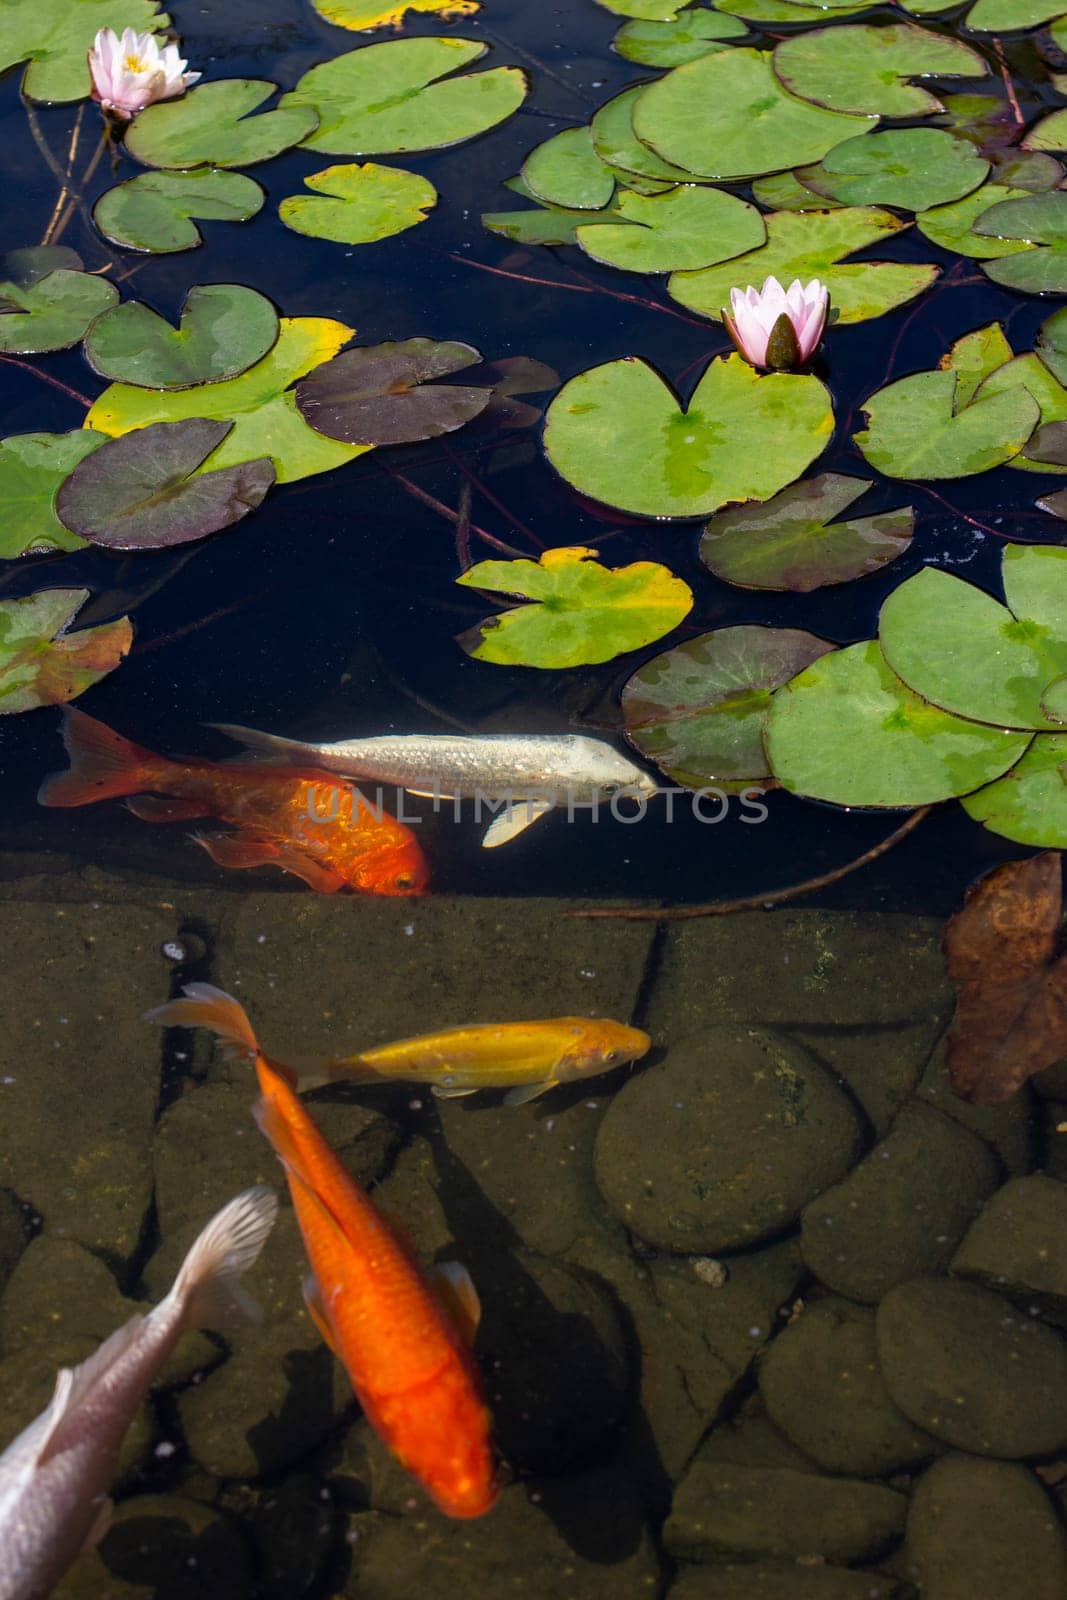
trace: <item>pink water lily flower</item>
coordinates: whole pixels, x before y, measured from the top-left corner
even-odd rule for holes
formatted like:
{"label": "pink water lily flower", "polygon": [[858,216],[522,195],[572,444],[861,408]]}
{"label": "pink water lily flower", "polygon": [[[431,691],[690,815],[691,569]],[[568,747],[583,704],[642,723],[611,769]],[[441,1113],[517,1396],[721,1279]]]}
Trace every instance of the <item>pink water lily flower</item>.
{"label": "pink water lily flower", "polygon": [[769,276],[760,291],[752,286],[731,289],[731,310],[722,312],[723,322],[733,342],[744,357],[755,366],[776,369],[794,368],[805,363],[819,344],[826,323],[829,305],[828,289],[815,278],[805,286],[796,278],[786,291],[775,277]]}
{"label": "pink water lily flower", "polygon": [[181,58],[174,43],[161,48],[158,39],[149,32],[139,34],[128,27],[120,38],[109,26],[98,31],[88,57],[94,97],[105,110],[120,120],[127,121],[153,102],[176,97],[201,77],[200,72],[186,72],[187,61]]}

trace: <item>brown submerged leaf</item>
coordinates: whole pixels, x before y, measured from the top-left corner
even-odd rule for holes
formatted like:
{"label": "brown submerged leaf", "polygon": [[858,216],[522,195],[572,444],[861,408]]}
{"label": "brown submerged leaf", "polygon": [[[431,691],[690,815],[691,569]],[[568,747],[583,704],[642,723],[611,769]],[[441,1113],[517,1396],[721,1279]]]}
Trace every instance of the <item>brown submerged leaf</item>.
{"label": "brown submerged leaf", "polygon": [[1011,1097],[1027,1079],[1067,1056],[1067,955],[1058,955],[1063,911],[1061,853],[1052,851],[1021,861],[1010,862],[994,870],[969,891],[964,906],[947,924],[944,945],[948,974],[957,991],[956,1013],[948,1042],[947,1065],[952,1089],[958,1096],[977,1104],[996,1104]]}

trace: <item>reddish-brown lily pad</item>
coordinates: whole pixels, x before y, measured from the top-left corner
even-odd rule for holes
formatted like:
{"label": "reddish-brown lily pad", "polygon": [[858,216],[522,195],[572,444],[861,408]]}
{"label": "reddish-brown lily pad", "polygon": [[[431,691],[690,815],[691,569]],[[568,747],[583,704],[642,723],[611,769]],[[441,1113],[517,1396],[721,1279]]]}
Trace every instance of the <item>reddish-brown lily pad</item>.
{"label": "reddish-brown lily pad", "polygon": [[317,432],[348,444],[381,445],[419,441],[457,430],[487,407],[493,388],[434,383],[430,380],[445,377],[481,362],[480,353],[466,344],[415,338],[346,351],[319,367],[296,386],[296,403],[303,417]]}

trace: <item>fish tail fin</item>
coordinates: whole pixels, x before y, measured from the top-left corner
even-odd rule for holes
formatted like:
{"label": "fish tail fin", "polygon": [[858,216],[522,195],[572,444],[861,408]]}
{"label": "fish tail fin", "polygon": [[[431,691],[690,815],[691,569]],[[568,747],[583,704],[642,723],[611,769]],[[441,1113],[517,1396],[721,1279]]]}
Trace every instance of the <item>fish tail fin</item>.
{"label": "fish tail fin", "polygon": [[211,722],[207,725],[239,744],[275,760],[286,760],[294,757],[308,761],[308,748],[300,741],[235,724]]}
{"label": "fish tail fin", "polygon": [[357,1056],[339,1061],[325,1058],[313,1057],[291,1062],[289,1066],[294,1085],[300,1093],[336,1084],[355,1085],[384,1084],[392,1080],[361,1057]]}
{"label": "fish tail fin", "polygon": [[190,1248],[169,1295],[181,1308],[183,1327],[225,1329],[246,1320],[259,1321],[261,1310],[239,1283],[240,1277],[254,1264],[273,1225],[279,1205],[273,1190],[259,1185],[240,1194],[213,1217]]}
{"label": "fish tail fin", "polygon": [[[166,1027],[202,1027],[215,1034],[222,1043],[224,1055],[229,1058],[254,1059],[262,1055],[259,1043],[249,1018],[242,1005],[232,996],[217,986],[205,983],[192,983],[183,988],[183,998],[170,1001],[145,1013],[145,1020]],[[287,1066],[270,1060],[269,1065],[292,1087],[297,1087],[300,1075]],[[320,1076],[319,1082],[333,1081]]]}
{"label": "fish tail fin", "polygon": [[67,771],[51,775],[44,780],[38,792],[39,803],[53,807],[71,807],[106,799],[131,795],[151,786],[151,781],[166,765],[163,759],[132,742],[83,712],[68,706],[64,709],[61,733],[70,764]]}

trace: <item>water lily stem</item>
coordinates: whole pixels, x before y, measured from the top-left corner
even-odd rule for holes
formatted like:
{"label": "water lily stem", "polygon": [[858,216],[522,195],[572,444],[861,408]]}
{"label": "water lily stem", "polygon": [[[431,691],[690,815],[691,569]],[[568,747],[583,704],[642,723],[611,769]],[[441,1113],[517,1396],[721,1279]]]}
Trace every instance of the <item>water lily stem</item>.
{"label": "water lily stem", "polygon": [[87,410],[94,404],[93,400],[74,389],[52,375],[27,362],[6,354],[1,354],[0,360],[14,365],[33,375],[64,393],[79,403]]}
{"label": "water lily stem", "polygon": [[441,252],[449,259],[464,265],[512,280],[573,292],[603,295],[671,316],[688,324],[707,331],[707,324],[650,299],[611,289],[590,282],[569,283],[516,272],[471,259],[459,253]]}
{"label": "water lily stem", "polygon": [[447,440],[442,439],[442,448],[447,456],[464,476],[467,486],[472,486],[521,533],[525,535],[535,547],[542,550],[546,548],[545,543],[502,502],[455,450],[448,444]]}
{"label": "water lily stem", "polygon": [[77,210],[82,212],[87,228],[92,233],[92,220],[84,198],[84,189],[90,181],[105,151],[109,148],[110,138],[106,125],[98,144],[77,186],[72,193],[65,210],[54,226],[50,224],[49,233],[44,242],[53,244],[60,238]]}
{"label": "water lily stem", "polygon": [[567,918],[667,921],[686,920],[760,909],[792,901],[832,885],[884,855],[915,830],[934,808],[930,804],[913,811],[904,822],[879,843],[848,863],[819,876],[785,888],[730,901],[719,901],[690,906],[655,908],[601,908],[564,912]]}
{"label": "water lily stem", "polygon": [[85,106],[83,101],[79,106],[72,131],[68,152],[64,180],[60,188],[51,217],[41,240],[42,246],[52,243],[52,234],[69,193],[69,184],[80,138]]}
{"label": "water lily stem", "polygon": [[[393,469],[386,469],[390,477],[415,498],[454,524],[459,524],[461,520],[460,513],[454,510],[403,475]],[[522,558],[527,554],[506,543],[472,522],[469,525],[470,531],[499,552],[512,557]]]}
{"label": "water lily stem", "polygon": [[994,36],[993,41],[994,50],[998,60],[1001,75],[1005,88],[1008,101],[1012,109],[1014,119],[1017,127],[1022,128],[1025,124],[1025,119],[1022,113],[1005,57],[1002,43],[999,37]]}

